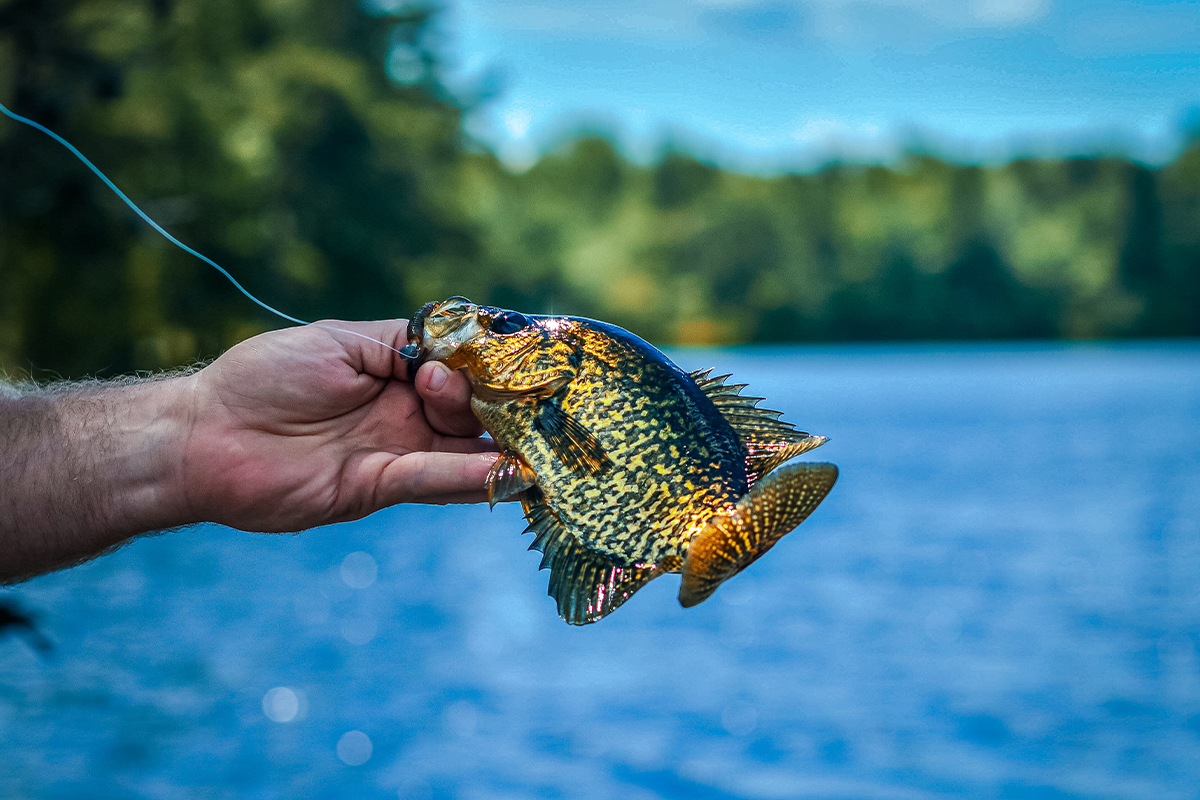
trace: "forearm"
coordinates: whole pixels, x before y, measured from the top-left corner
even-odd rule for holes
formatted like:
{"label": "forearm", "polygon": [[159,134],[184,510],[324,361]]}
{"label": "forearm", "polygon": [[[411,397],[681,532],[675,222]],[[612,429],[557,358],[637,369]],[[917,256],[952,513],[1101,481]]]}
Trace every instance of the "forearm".
{"label": "forearm", "polygon": [[187,397],[188,377],[120,384],[90,383],[27,391],[0,390],[0,582],[17,580],[91,558],[140,534],[192,522],[183,490],[182,462],[190,411]]}
{"label": "forearm", "polygon": [[421,381],[397,372],[391,348],[372,343],[398,341],[408,323],[397,320],[368,323],[336,322],[332,329],[309,326],[266,333],[237,345],[201,371],[191,375],[137,382],[77,384],[26,391],[0,390],[0,583],[18,580],[91,558],[140,534],[208,520],[255,531],[292,531],[360,517],[397,502],[482,502],[493,457],[469,409],[470,389],[463,375],[451,375],[434,387],[428,366]]}

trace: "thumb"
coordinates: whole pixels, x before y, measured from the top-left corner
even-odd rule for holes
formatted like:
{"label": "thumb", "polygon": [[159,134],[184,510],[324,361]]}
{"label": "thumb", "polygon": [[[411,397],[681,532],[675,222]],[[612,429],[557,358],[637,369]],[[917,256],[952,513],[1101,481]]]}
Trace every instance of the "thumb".
{"label": "thumb", "polygon": [[462,437],[476,437],[482,434],[484,429],[471,410],[471,390],[469,382],[463,373],[451,370],[440,362],[429,362],[421,367],[414,379],[416,390],[422,399],[426,418],[433,429],[444,435]]}

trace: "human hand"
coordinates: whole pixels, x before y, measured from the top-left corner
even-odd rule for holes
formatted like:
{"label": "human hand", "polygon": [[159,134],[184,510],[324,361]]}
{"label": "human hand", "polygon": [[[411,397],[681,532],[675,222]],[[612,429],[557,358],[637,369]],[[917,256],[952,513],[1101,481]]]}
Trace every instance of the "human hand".
{"label": "human hand", "polygon": [[483,429],[469,409],[470,388],[464,376],[436,363],[425,364],[415,376],[408,376],[408,366],[395,352],[364,338],[329,328],[339,328],[401,347],[406,343],[406,320],[372,322],[330,322],[269,332],[238,344],[188,380],[189,426],[181,467],[189,517],[256,531],[291,531],[364,516],[398,502],[455,503],[485,500],[485,478],[494,460],[494,443],[479,437]]}

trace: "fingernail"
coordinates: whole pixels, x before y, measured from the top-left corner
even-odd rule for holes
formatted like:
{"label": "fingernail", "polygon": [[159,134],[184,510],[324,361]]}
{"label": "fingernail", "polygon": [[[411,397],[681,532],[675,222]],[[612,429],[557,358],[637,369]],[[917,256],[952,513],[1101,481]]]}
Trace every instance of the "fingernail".
{"label": "fingernail", "polygon": [[448,370],[438,363],[433,369],[428,382],[429,388],[434,391],[439,391],[445,384]]}

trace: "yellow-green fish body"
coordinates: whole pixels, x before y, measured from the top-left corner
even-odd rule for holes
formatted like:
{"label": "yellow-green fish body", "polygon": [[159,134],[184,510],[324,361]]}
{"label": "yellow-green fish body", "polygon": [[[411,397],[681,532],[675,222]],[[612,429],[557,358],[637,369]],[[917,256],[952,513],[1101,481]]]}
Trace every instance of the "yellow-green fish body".
{"label": "yellow-green fish body", "polygon": [[452,299],[424,307],[410,327],[411,351],[465,371],[473,388],[472,408],[502,452],[488,482],[492,502],[518,495],[551,575],[550,590],[564,619],[575,624],[592,622],[611,612],[646,582],[666,572],[683,572],[680,602],[688,607],[704,600],[723,581],[748,565],[804,519],[832,487],[837,469],[829,464],[794,464],[773,472],[775,466],[826,441],[795,429],[719,378],[685,373],[651,345],[614,325],[578,318],[529,316]]}

